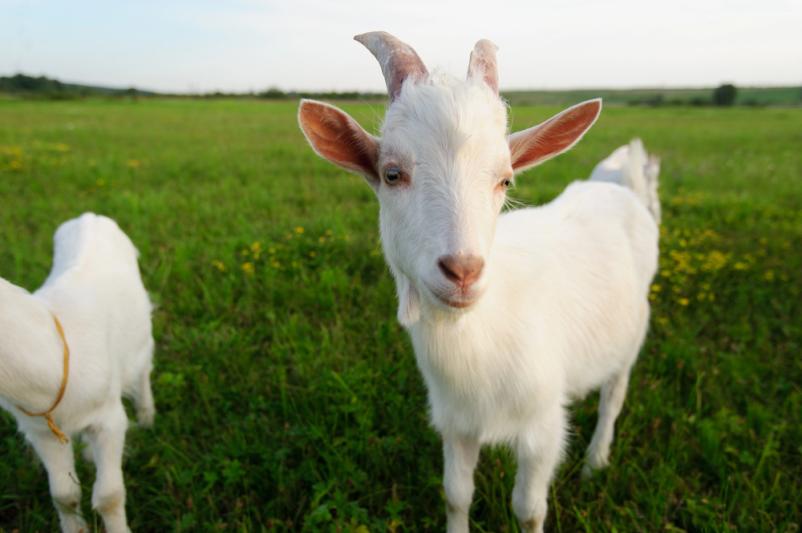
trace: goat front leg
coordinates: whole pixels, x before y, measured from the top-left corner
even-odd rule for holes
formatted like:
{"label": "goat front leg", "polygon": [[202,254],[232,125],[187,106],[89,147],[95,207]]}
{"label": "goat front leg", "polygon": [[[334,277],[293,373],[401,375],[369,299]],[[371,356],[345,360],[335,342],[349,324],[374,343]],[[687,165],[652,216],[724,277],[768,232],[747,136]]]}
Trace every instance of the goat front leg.
{"label": "goat front leg", "polygon": [[444,462],[444,486],[447,510],[447,533],[467,533],[469,529],[469,511],[474,489],[474,481],[473,474],[479,457],[480,445],[476,438],[461,436],[443,436]]}
{"label": "goat front leg", "polygon": [[74,456],[72,446],[58,441],[50,431],[39,434],[29,434],[28,438],[44,465],[48,473],[50,493],[59,516],[62,531],[66,533],[75,533],[88,531],[80,510],[81,494],[81,489],[74,465]]}
{"label": "goat front leg", "polygon": [[118,403],[109,410],[100,422],[91,426],[87,431],[87,435],[91,448],[97,470],[95,483],[93,487],[92,502],[93,508],[102,516],[107,533],[125,533],[129,531],[127,525],[125,507],[125,490],[122,469],[122,460],[125,437],[128,422],[122,403]]}
{"label": "goat front leg", "polygon": [[605,467],[609,462],[609,453],[614,434],[614,428],[616,420],[621,411],[626,395],[630,370],[627,368],[604,384],[600,394],[598,421],[590,444],[586,453],[586,462],[583,468],[582,475],[586,478],[590,477],[593,471]]}
{"label": "goat front leg", "polygon": [[542,533],[547,512],[547,504],[548,488],[554,472],[561,459],[565,437],[565,414],[561,405],[557,404],[541,414],[534,427],[518,438],[515,444],[518,464],[512,499],[513,509],[519,521],[521,531],[528,533]]}

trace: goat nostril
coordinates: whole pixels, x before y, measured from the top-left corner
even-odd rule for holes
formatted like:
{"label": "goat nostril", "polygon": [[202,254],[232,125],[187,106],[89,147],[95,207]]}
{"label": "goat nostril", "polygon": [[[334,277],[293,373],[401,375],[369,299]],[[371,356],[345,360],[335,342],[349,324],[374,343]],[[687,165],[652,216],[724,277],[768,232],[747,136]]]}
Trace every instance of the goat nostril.
{"label": "goat nostril", "polygon": [[460,256],[448,255],[441,257],[438,261],[438,266],[445,277],[456,284],[460,285],[464,288],[472,284],[479,279],[484,265],[484,260],[480,257],[471,255],[467,256]]}
{"label": "goat nostril", "polygon": [[447,279],[456,282],[460,281],[462,278],[461,274],[458,269],[458,268],[454,263],[452,256],[446,256],[438,260],[438,266],[441,271]]}

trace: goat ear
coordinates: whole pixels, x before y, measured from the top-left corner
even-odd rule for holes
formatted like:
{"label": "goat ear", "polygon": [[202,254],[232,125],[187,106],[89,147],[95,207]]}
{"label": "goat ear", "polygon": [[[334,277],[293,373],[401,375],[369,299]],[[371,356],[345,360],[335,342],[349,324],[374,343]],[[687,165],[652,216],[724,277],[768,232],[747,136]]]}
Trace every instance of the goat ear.
{"label": "goat ear", "polygon": [[397,318],[400,324],[404,327],[409,328],[420,320],[420,305],[418,292],[405,275],[401,274],[395,274],[398,297],[398,305]]}
{"label": "goat ear", "polygon": [[508,140],[514,172],[519,172],[541,163],[566,151],[575,145],[595,122],[599,116],[602,106],[602,99],[594,99],[576,105],[533,127],[510,135]]}
{"label": "goat ear", "polygon": [[333,106],[320,102],[303,99],[300,104],[298,118],[300,127],[310,145],[318,155],[349,171],[363,175],[372,186],[376,187],[379,182],[377,168],[379,148],[378,140],[366,132],[356,121],[343,111]]}
{"label": "goat ear", "polygon": [[494,93],[498,94],[498,78],[496,54],[498,47],[493,43],[486,39],[478,41],[470,55],[467,79],[477,78],[482,79]]}

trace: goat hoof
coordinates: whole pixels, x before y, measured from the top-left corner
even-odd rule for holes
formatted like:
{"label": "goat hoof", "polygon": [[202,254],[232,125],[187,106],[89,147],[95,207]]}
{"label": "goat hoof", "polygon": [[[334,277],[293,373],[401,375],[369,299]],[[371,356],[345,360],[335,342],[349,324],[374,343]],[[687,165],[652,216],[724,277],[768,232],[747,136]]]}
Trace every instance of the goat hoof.
{"label": "goat hoof", "polygon": [[582,469],[581,475],[582,479],[587,480],[591,478],[597,471],[604,469],[608,465],[608,461],[604,460],[595,460],[587,459]]}
{"label": "goat hoof", "polygon": [[154,423],[155,414],[155,410],[142,410],[137,412],[137,422],[140,427],[147,428],[151,428]]}

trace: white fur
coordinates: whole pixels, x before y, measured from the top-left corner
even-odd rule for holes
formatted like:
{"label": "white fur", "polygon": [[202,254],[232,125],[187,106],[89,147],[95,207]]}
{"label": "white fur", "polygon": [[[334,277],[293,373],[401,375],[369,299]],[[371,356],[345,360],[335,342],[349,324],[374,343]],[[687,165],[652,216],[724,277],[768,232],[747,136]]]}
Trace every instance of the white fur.
{"label": "white fur", "polygon": [[154,345],[151,332],[151,304],[140,277],[136,249],[112,219],[88,213],[61,225],[54,236],[55,254],[52,270],[44,285],[32,294],[0,278],[0,405],[15,416],[20,429],[31,443],[48,471],[51,494],[59,514],[63,531],[88,531],[80,512],[80,486],[75,472],[72,445],[60,443],[49,430],[44,419],[23,414],[17,405],[35,413],[46,410],[54,400],[62,378],[62,342],[56,331],[51,313],[61,321],[70,350],[69,379],[63,399],[53,413],[57,425],[70,437],[82,436],[89,442],[97,472],[92,499],[93,507],[100,513],[109,532],[128,531],[125,513],[125,490],[121,465],[125,434],[128,423],[121,397],[130,397],[135,401],[139,423],[150,426],[155,412],[150,385],[150,375]]}
{"label": "white fur", "polygon": [[[463,82],[435,71],[424,80],[407,80],[388,108],[379,140],[360,133],[363,143],[377,142],[378,161],[358,169],[375,188],[380,204],[380,227],[384,253],[396,281],[399,299],[398,318],[411,334],[418,366],[427,385],[432,423],[443,437],[445,489],[449,532],[466,532],[473,489],[473,472],[482,444],[507,443],[517,452],[518,466],[512,505],[524,531],[542,531],[546,513],[549,482],[560,460],[566,438],[568,402],[601,387],[598,424],[586,456],[589,470],[607,464],[614,423],[624,400],[628,377],[645,336],[649,317],[648,288],[657,266],[658,227],[646,207],[630,189],[609,183],[575,182],[549,205],[499,215],[507,194],[498,185],[511,176],[513,167],[520,169],[535,163],[511,153],[509,142],[535,138],[535,146],[544,147],[540,161],[562,152],[579,139],[596,117],[575,107],[538,127],[508,137],[507,108],[492,88],[476,75]],[[332,114],[333,107],[302,101],[299,122],[311,144],[321,156],[340,138],[334,130],[323,133],[314,113]],[[483,258],[485,266],[478,281],[465,288],[453,283],[437,266],[443,256]],[[386,167],[401,167],[410,177],[404,186],[381,179]],[[596,100],[583,109],[601,109]]]}
{"label": "white fur", "polygon": [[[402,324],[411,325],[418,319],[420,300],[436,304],[436,294],[452,297],[452,286],[438,269],[437,258],[452,253],[486,256],[493,240],[496,218],[506,198],[494,189],[498,176],[511,169],[506,137],[506,106],[481,80],[459,81],[436,71],[426,84],[407,83],[400,97],[388,110],[382,130],[379,169],[391,160],[415,167],[414,184],[407,190],[395,190],[385,186],[376,190],[381,204],[380,223],[384,252],[397,283],[400,298],[399,319]],[[470,297],[481,294],[489,277],[485,276],[471,289]]]}
{"label": "white fur", "polygon": [[[545,520],[548,485],[561,456],[567,432],[566,404],[601,386],[600,420],[588,452],[587,468],[598,468],[607,464],[614,423],[623,403],[627,379],[645,336],[649,318],[648,289],[657,265],[657,231],[653,218],[630,190],[606,183],[575,182],[557,200],[541,208],[519,210],[498,216],[502,200],[491,191],[498,171],[508,164],[505,137],[506,111],[499,101],[472,84],[434,85],[407,91],[389,110],[382,137],[382,152],[407,152],[420,163],[410,191],[380,190],[382,240],[387,260],[397,280],[401,299],[398,316],[411,334],[417,361],[427,386],[433,424],[445,439],[445,489],[449,505],[449,531],[465,531],[473,487],[472,474],[480,444],[511,443],[520,463],[512,504],[524,530],[540,531]],[[443,305],[430,289],[448,291],[447,280],[436,270],[436,257],[446,254],[471,253],[487,258],[485,272],[474,290],[480,296],[474,306],[462,312]]]}
{"label": "white fur", "polygon": [[612,182],[632,189],[641,199],[653,215],[659,225],[661,219],[661,209],[658,192],[658,178],[660,167],[660,161],[658,157],[647,153],[641,140],[636,138],[627,145],[621,146],[595,167],[589,180]]}

